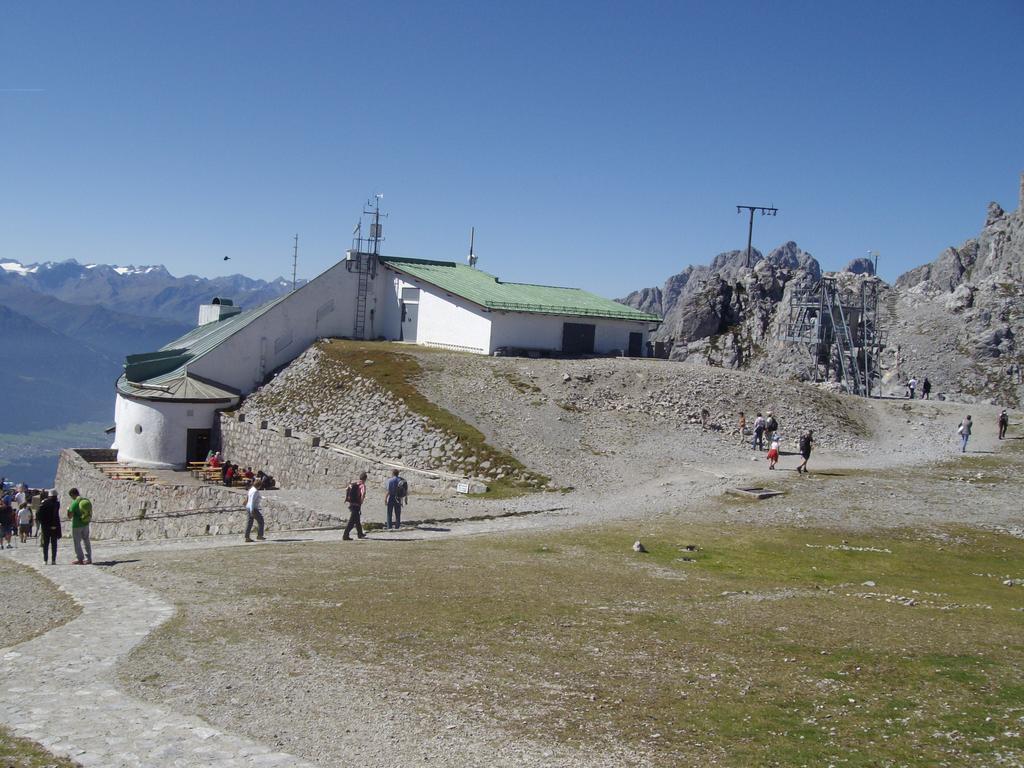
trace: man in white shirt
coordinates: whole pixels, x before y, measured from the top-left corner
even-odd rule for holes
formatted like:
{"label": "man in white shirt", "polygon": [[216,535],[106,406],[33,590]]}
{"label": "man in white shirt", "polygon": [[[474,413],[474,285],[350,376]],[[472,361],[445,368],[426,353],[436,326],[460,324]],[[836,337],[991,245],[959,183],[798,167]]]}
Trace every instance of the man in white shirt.
{"label": "man in white shirt", "polygon": [[248,516],[244,540],[250,543],[252,542],[251,533],[254,521],[255,520],[257,524],[257,540],[265,540],[264,533],[264,519],[260,510],[261,498],[260,488],[262,487],[261,482],[257,481],[249,488],[246,507]]}

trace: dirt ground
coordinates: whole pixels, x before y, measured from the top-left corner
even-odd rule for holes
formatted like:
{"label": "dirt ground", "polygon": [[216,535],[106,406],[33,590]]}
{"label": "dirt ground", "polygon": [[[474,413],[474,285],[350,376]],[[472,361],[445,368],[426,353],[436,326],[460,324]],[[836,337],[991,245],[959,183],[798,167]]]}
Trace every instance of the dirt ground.
{"label": "dirt ground", "polygon": [[[424,391],[566,490],[497,499],[414,495],[406,517],[428,522],[400,533],[375,532],[363,542],[342,543],[337,532],[280,532],[263,546],[218,538],[104,545],[114,573],[156,590],[178,606],[178,616],[145,641],[118,671],[126,690],[327,766],[425,766],[936,765],[1021,765],[1024,760],[1024,644],[1024,587],[1003,584],[1024,577],[1024,516],[1020,504],[1024,441],[1016,412],[1008,441],[995,440],[995,407],[971,405],[977,426],[967,454],[960,454],[954,428],[968,408],[945,402],[866,401],[809,391],[790,399],[792,385],[737,373],[671,368],[668,380],[652,368],[606,368],[607,361],[479,361],[462,355],[446,374],[447,355],[425,353]],[[713,422],[725,422],[727,409],[775,408],[788,436],[778,471],[727,429],[701,426],[689,400],[715,396]],[[796,475],[795,431],[807,425],[821,432],[806,475]],[[732,496],[729,488],[767,485],[784,493],[763,502]],[[304,489],[304,504],[331,504],[333,489]],[[374,522],[384,513],[372,506],[365,515]],[[563,390],[588,376],[574,396]]]}
{"label": "dirt ground", "polygon": [[[554,766],[801,765],[1020,765],[1024,757],[1024,693],[1019,684],[1024,667],[1024,587],[1004,587],[1003,580],[1024,577],[1020,474],[1024,464],[1024,440],[998,442],[982,417],[966,456],[947,438],[927,440],[959,410],[955,405],[881,403],[887,425],[868,454],[815,453],[809,476],[797,476],[792,455],[773,473],[738,444],[716,465],[668,467],[638,486],[502,500],[501,506],[520,509],[558,498],[561,509],[545,513],[436,526],[345,545],[328,534],[251,549],[153,545],[136,551],[137,562],[116,566],[116,572],[162,592],[180,605],[178,619],[144,643],[120,672],[126,688],[326,765]],[[730,485],[767,484],[786,493],[758,503],[722,493]],[[649,552],[632,552],[638,538]]]}
{"label": "dirt ground", "polygon": [[[22,642],[73,619],[81,611],[70,598],[59,592],[45,579],[35,572],[17,565],[0,556],[0,579],[5,587],[0,592],[0,615],[4,616],[0,624],[0,648],[8,647]],[[41,554],[38,539],[31,539],[25,544],[16,546],[33,548]],[[63,554],[59,550],[58,558]],[[67,562],[67,555],[62,558]]]}

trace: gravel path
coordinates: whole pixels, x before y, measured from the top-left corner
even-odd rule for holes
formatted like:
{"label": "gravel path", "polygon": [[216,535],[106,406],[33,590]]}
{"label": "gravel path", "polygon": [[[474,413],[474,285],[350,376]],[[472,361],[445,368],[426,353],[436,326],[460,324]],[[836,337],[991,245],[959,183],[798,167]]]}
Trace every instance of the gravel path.
{"label": "gravel path", "polygon": [[55,754],[70,757],[83,766],[150,768],[215,766],[221,768],[252,766],[302,768],[308,764],[292,756],[275,752],[253,741],[233,736],[195,717],[186,716],[123,694],[114,684],[114,667],[145,637],[174,614],[173,606],[152,592],[114,576],[101,567],[43,566],[26,552],[18,552],[16,560],[29,562],[81,606],[82,615],[70,622],[6,651],[0,664],[0,719],[17,735],[34,740]]}

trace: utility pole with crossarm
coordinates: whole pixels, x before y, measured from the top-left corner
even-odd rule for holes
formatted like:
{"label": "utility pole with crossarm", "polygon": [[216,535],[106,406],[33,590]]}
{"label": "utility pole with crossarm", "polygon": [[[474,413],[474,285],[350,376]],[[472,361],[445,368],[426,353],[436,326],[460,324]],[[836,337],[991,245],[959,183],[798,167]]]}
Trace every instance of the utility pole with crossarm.
{"label": "utility pole with crossarm", "polygon": [[753,227],[753,220],[755,211],[760,211],[762,215],[776,216],[778,212],[778,208],[770,207],[742,205],[736,205],[737,213],[740,213],[744,210],[748,210],[750,215],[749,219],[748,236],[748,240],[745,265],[750,269],[751,265],[752,233]]}

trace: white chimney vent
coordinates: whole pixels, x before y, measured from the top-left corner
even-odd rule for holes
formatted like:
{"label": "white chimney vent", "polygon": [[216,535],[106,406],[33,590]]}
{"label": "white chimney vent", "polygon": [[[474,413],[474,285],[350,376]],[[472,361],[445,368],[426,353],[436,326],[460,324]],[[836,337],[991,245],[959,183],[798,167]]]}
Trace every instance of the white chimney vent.
{"label": "white chimney vent", "polygon": [[214,297],[210,304],[204,304],[199,306],[198,325],[201,326],[212,322],[216,322],[238,314],[242,311],[241,307],[235,306],[232,300],[226,298]]}

